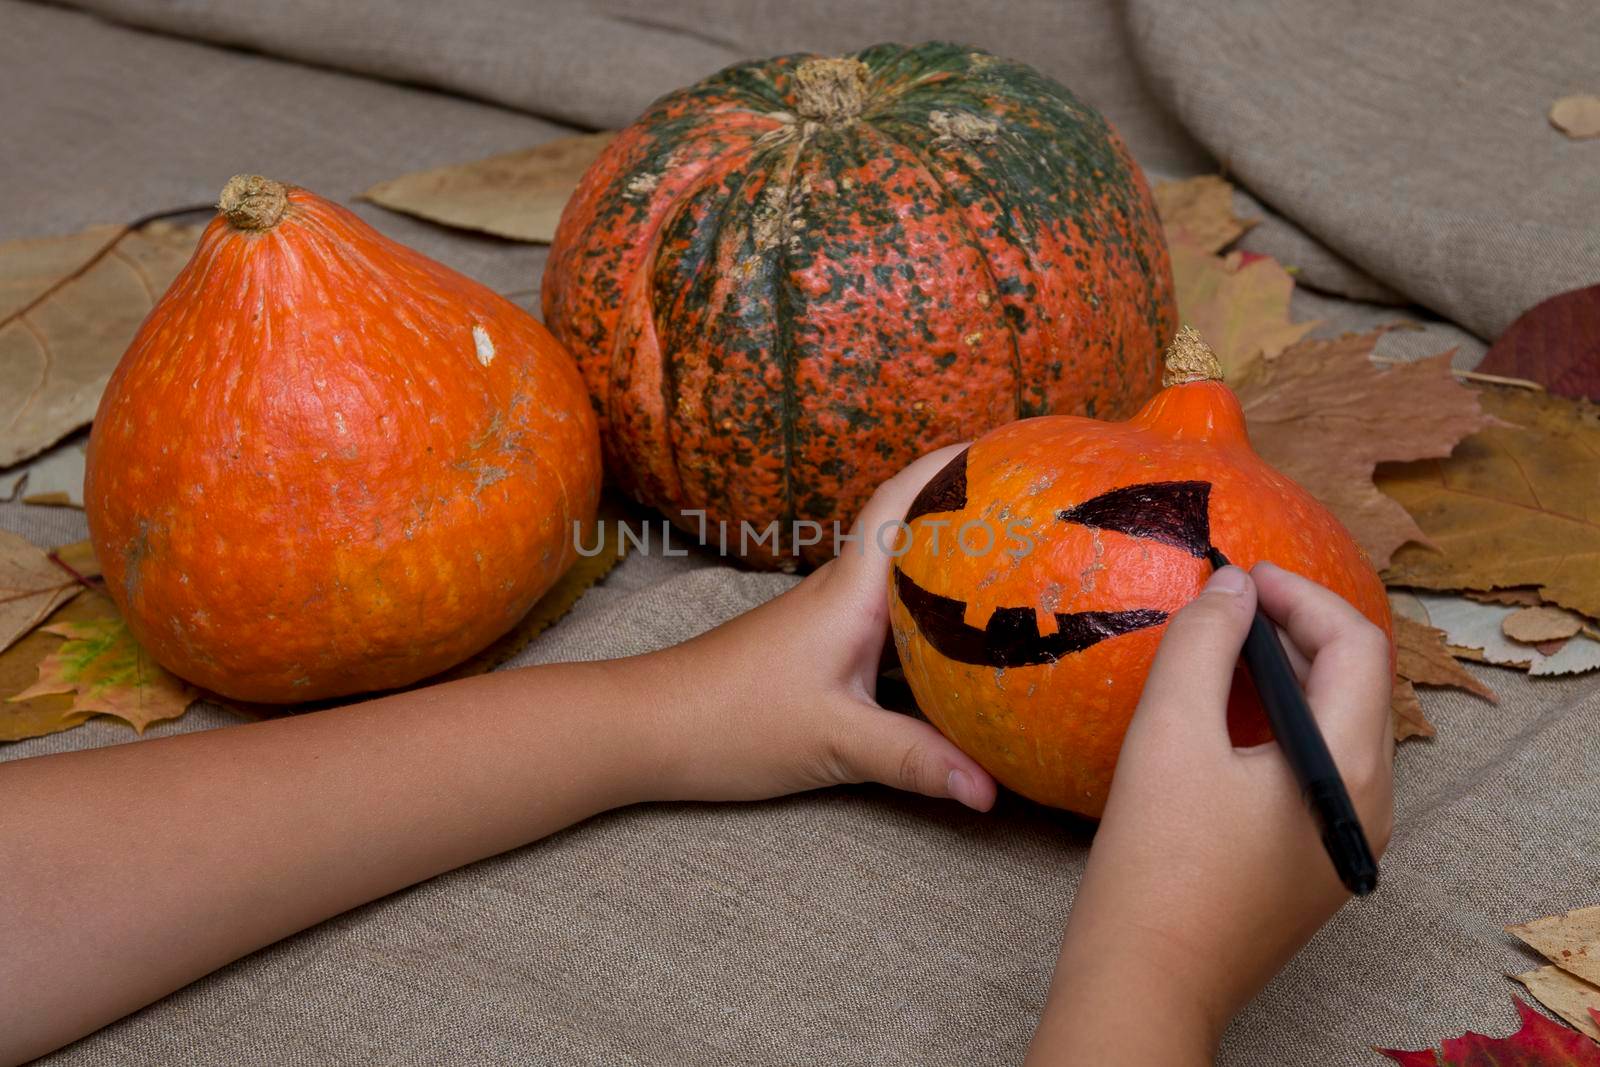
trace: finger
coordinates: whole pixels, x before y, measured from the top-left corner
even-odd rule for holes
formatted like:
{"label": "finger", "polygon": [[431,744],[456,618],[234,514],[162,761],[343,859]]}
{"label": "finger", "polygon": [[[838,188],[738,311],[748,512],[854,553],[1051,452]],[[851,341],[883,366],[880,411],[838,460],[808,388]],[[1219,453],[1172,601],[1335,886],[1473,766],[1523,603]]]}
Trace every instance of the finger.
{"label": "finger", "polygon": [[846,782],[872,781],[931,797],[949,797],[977,811],[987,811],[994,803],[997,786],[985,770],[925,721],[862,703],[847,709],[840,722],[833,745],[833,754]]}
{"label": "finger", "polygon": [[1226,708],[1237,661],[1255,610],[1254,586],[1249,576],[1236,566],[1218,568],[1197,596],[1170,619],[1150,671],[1129,734],[1129,744],[1143,744],[1153,739],[1174,740],[1219,751],[1231,746],[1226,725]]}
{"label": "finger", "polygon": [[1303,690],[1308,680],[1312,663],[1300,650],[1293,640],[1282,627],[1274,625],[1274,629],[1289,661],[1296,679]]}
{"label": "finger", "polygon": [[1339,595],[1316,583],[1268,563],[1260,563],[1253,572],[1264,610],[1282,625],[1295,645],[1313,661],[1305,686],[1307,698],[1335,755],[1352,751],[1351,745],[1368,751],[1389,732],[1391,673],[1390,649],[1387,635]]}
{"label": "finger", "polygon": [[901,525],[914,499],[929,480],[969,446],[969,441],[942,448],[921,457],[881,484],[864,506],[850,532],[861,540],[846,543],[839,557],[840,569],[849,573],[854,581],[859,575],[880,579],[884,577],[897,546]]}

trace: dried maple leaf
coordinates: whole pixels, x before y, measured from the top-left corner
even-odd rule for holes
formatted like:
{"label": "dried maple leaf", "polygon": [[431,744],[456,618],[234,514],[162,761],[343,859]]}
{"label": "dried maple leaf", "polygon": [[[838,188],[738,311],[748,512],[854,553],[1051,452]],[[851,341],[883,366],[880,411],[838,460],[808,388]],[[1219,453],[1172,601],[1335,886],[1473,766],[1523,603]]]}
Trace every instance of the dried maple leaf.
{"label": "dried maple leaf", "polygon": [[[92,712],[74,710],[74,700],[71,694],[48,694],[16,700],[5,699],[21,692],[38,680],[40,664],[61,646],[61,640],[54,635],[36,629],[0,654],[0,742],[14,741],[58,732],[80,725],[93,716]],[[85,590],[57,610],[50,618],[51,623],[92,620],[116,613],[115,605],[101,591]]]}
{"label": "dried maple leaf", "polygon": [[1292,323],[1289,318],[1289,304],[1294,285],[1292,277],[1273,259],[1263,256],[1246,257],[1238,251],[1220,258],[1183,239],[1169,242],[1180,320],[1198,330],[1215,352],[1228,382],[1241,383],[1265,360],[1274,359],[1312,330],[1318,322]]}
{"label": "dried maple leaf", "polygon": [[1435,737],[1436,729],[1426,718],[1412,682],[1408,679],[1396,676],[1391,695],[1391,720],[1395,741],[1400,742],[1416,737]]}
{"label": "dried maple leaf", "polygon": [[1555,964],[1592,983],[1600,983],[1600,907],[1587,907],[1541,918],[1505,928]]}
{"label": "dried maple leaf", "polygon": [[1414,683],[1463,689],[1492,703],[1498,703],[1498,698],[1492,690],[1465,670],[1446,648],[1446,632],[1406,617],[1397,615],[1393,618],[1395,643],[1397,651],[1397,672],[1400,677]]}
{"label": "dried maple leaf", "polygon": [[135,228],[117,225],[97,227],[72,236],[0,242],[0,468],[9,466],[38,453],[91,420],[108,377],[151,307],[190,257],[200,229],[157,221]]}
{"label": "dried maple leaf", "polygon": [[1430,544],[1402,546],[1393,556],[1386,577],[1393,584],[1435,589],[1488,589],[1505,586],[1537,586],[1541,598],[1591,617],[1600,616],[1600,410],[1589,403],[1526,390],[1487,388],[1477,391],[1488,413],[1502,420],[1466,438],[1449,458],[1380,468],[1376,482],[1386,495],[1403,505]]}
{"label": "dried maple leaf", "polygon": [[1390,1049],[1374,1049],[1405,1067],[1600,1067],[1600,1045],[1581,1034],[1557,1024],[1517,998],[1513,997],[1522,1025],[1516,1033],[1504,1038],[1495,1038],[1469,1031],[1460,1038],[1445,1039],[1440,1050],[1406,1051]]}
{"label": "dried maple leaf", "polygon": [[1393,553],[1408,540],[1424,540],[1424,532],[1405,510],[1373,485],[1374,468],[1381,462],[1448,456],[1459,440],[1486,424],[1475,392],[1460,385],[1451,373],[1448,354],[1383,370],[1368,358],[1382,331],[1363,334],[1347,334],[1330,341],[1302,341],[1235,390],[1244,408],[1253,449],[1268,463],[1307,489],[1342,521],[1379,569],[1387,566]]}
{"label": "dried maple leaf", "polygon": [[1536,588],[1512,587],[1492,590],[1463,590],[1461,594],[1468,599],[1484,603],[1488,603],[1521,606],[1536,606],[1542,604]]}
{"label": "dried maple leaf", "polygon": [[534,147],[467,163],[412,173],[374,185],[362,197],[385,207],[447,225],[476,230],[516,240],[545,243],[552,240],[563,209],[585,171],[616,135],[612,131],[559,138]]}
{"label": "dried maple leaf", "polygon": [[1557,99],[1547,115],[1551,125],[1573,139],[1586,139],[1600,137],[1600,96],[1589,94],[1578,94]]}
{"label": "dried maple leaf", "polygon": [[82,584],[65,568],[52,561],[50,555],[17,535],[0,529],[0,651],[3,651],[49,616],[55,609],[76,594]]}
{"label": "dried maple leaf", "polygon": [[1600,1042],[1600,1026],[1596,1022],[1600,1008],[1600,988],[1579,978],[1556,966],[1543,966],[1525,973],[1511,976],[1517,981],[1523,984],[1543,1006],[1592,1039]]}
{"label": "dried maple leaf", "polygon": [[1184,180],[1157,183],[1152,190],[1169,243],[1184,241],[1212,253],[1219,252],[1257,224],[1260,220],[1239,218],[1233,214],[1233,186],[1219,175],[1203,175]]}
{"label": "dried maple leaf", "polygon": [[1579,633],[1586,623],[1583,617],[1563,609],[1547,605],[1522,607],[1504,618],[1501,623],[1502,631],[1508,638],[1521,643],[1537,645],[1549,642],[1562,641]]}
{"label": "dried maple leaf", "polygon": [[41,629],[68,639],[39,664],[39,679],[33,686],[8,699],[15,703],[38,696],[73,693],[72,713],[105,713],[121,718],[141,733],[150,724],[181,716],[198,696],[197,690],[158,666],[135,640],[120,616],[54,623]]}
{"label": "dried maple leaf", "polygon": [[1494,343],[1476,370],[1488,373],[1534,381],[1559,395],[1600,401],[1600,284],[1559,294],[1542,301],[1518,317]]}

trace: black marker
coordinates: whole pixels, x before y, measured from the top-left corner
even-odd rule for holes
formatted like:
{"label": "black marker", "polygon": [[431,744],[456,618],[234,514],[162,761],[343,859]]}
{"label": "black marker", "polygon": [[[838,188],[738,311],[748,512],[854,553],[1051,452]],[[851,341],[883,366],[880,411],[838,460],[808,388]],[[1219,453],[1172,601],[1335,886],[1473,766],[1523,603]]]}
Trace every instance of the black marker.
{"label": "black marker", "polygon": [[[1243,657],[1251,674],[1275,736],[1306,801],[1319,824],[1325,848],[1343,884],[1356,896],[1365,896],[1377,888],[1378,868],[1345,786],[1296,679],[1273,624],[1258,607],[1243,649]],[[1213,546],[1205,554],[1215,569],[1229,565],[1229,559]]]}

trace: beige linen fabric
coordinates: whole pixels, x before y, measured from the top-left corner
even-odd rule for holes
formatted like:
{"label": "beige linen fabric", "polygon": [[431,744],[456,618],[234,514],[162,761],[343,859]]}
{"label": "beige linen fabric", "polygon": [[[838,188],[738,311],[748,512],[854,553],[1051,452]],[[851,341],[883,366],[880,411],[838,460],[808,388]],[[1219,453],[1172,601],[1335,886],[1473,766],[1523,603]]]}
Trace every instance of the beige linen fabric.
{"label": "beige linen fabric", "polygon": [[[1325,318],[1328,331],[1387,321],[1397,291],[1459,319],[1384,338],[1384,351],[1406,359],[1461,344],[1461,366],[1481,358],[1479,333],[1539,287],[1600,263],[1583,242],[1552,237],[1548,264],[1499,256],[1495,226],[1407,248],[1404,225],[1431,225],[1458,190],[1447,175],[1396,184],[1361,180],[1375,144],[1338,100],[1381,104],[1336,79],[1300,86],[1300,95],[1329,110],[1315,122],[1250,127],[1297,88],[1297,64],[1318,62],[1291,48],[1295,7],[1229,37],[1200,37],[1211,61],[1238,66],[1254,47],[1251,80],[1211,78],[1201,62],[1176,63],[1172,22],[1192,36],[1223,5],[1135,4],[1132,37],[1108,3],[1019,0],[981,11],[952,3],[591,5],[480,0],[446,5],[149,3],[97,0],[93,6],[130,22],[285,57],[274,58],[105,23],[85,13],[0,1],[0,237],[50,233],[209,199],[234,170],[264,170],[342,199],[391,174],[534,143],[558,128],[510,106],[580,125],[617,125],[657,93],[746,53],[858,47],[884,38],[963,37],[1037,63],[1113,114],[1146,164],[1175,175],[1210,166],[1175,114],[1277,213],[1249,239],[1298,249],[1324,293],[1297,293],[1297,314]],[[990,816],[865,786],[750,806],[661,805],[610,813],[538,844],[427,882],[261,951],[42,1061],[54,1065],[501,1064],[1016,1064],[1034,1026],[1089,841],[1089,826],[1009,798]],[[1423,694],[1440,737],[1402,747],[1397,772],[1399,827],[1377,896],[1345,910],[1231,1028],[1221,1063],[1377,1064],[1370,1043],[1420,1047],[1467,1028],[1506,1032],[1514,1023],[1503,973],[1529,960],[1500,925],[1594,901],[1600,843],[1600,679],[1540,679],[1474,667],[1504,698],[1497,708],[1456,693]],[[619,656],[679,641],[780,593],[793,579],[739,571],[700,555],[631,557],[516,662]],[[1424,174],[1442,159],[1472,175],[1474,203],[1534,236],[1548,231],[1550,202],[1521,203],[1535,177],[1507,177],[1499,162],[1425,138],[1384,143],[1380,165]],[[543,251],[459,234],[356,204],[379,228],[501,289],[532,295]],[[1397,16],[1366,8],[1348,20],[1401,34],[1449,79],[1483,79],[1488,38],[1453,56]],[[1437,105],[1451,131],[1495,124],[1500,146],[1532,144],[1522,113],[1447,94]],[[85,536],[79,512],[0,504],[0,525],[49,546]],[[134,739],[125,728],[98,721],[67,733],[0,748],[0,761]],[[1274,169],[1276,157],[1342,159],[1345,179],[1300,187]],[[1501,63],[1529,101],[1561,77],[1559,42],[1546,70]],[[203,706],[146,736],[236,724],[232,714]],[[1375,42],[1369,80],[1395,85],[1404,43]],[[1322,27],[1315,39],[1354,50],[1363,38]],[[1133,57],[1162,68],[1153,98]],[[1446,18],[1426,28],[1458,43],[1463,30]],[[1250,134],[1227,141],[1230,107]],[[451,89],[458,97],[349,71]]]}
{"label": "beige linen fabric", "polygon": [[1186,128],[1250,190],[1328,247],[1392,288],[1487,339],[1498,335],[1521,311],[1560,291],[1600,282],[1600,159],[1589,144],[1570,140],[1551,127],[1545,116],[1555,99],[1600,85],[1600,22],[1593,5],[1571,2],[1494,3],[1439,0],[1384,5],[1300,0],[1275,4],[1128,0],[1129,42],[1154,91]]}

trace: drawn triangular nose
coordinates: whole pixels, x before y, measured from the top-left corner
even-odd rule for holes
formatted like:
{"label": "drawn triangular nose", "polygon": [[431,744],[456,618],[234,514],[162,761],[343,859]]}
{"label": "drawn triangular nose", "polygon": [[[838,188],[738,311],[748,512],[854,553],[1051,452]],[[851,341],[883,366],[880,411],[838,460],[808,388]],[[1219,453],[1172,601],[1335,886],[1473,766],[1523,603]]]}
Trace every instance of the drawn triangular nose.
{"label": "drawn triangular nose", "polygon": [[1203,559],[1210,545],[1209,516],[1209,495],[1211,483],[1204,481],[1169,481],[1137,484],[1109,491],[1057,514],[1058,519],[1095,528],[1110,530],[1167,544]]}

